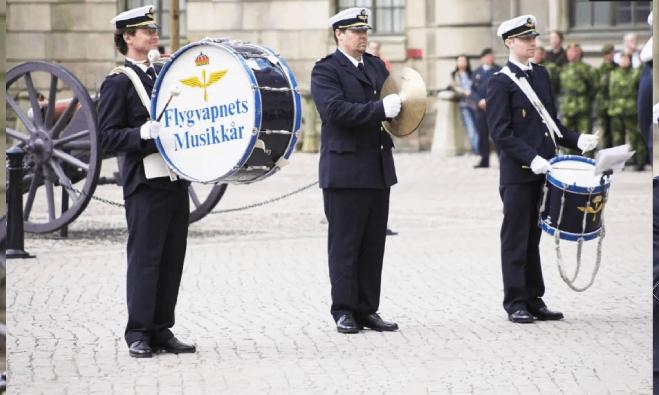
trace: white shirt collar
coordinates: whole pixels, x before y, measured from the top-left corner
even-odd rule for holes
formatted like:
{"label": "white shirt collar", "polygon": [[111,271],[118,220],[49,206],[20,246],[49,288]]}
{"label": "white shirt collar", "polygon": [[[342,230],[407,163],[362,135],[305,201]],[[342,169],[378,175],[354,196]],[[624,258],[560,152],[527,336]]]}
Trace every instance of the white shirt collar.
{"label": "white shirt collar", "polygon": [[526,65],[524,65],[512,59],[512,57],[509,57],[509,61],[515,65],[523,71],[532,71],[532,64],[529,60],[528,66]]}
{"label": "white shirt collar", "polygon": [[[126,57],[126,60],[134,64],[140,68],[140,69],[146,73],[147,69],[154,66],[153,65],[153,64],[147,67],[144,63],[145,62],[139,62],[132,59],[128,57]],[[155,68],[154,69],[155,71]]]}
{"label": "white shirt collar", "polygon": [[492,67],[492,66],[485,64],[482,65],[484,71],[488,71],[493,68]]}
{"label": "white shirt collar", "polygon": [[353,64],[356,67],[358,67],[359,62],[360,63],[364,64],[363,60],[363,56],[358,60],[349,55],[345,52],[339,48],[338,48],[340,52],[344,54]]}

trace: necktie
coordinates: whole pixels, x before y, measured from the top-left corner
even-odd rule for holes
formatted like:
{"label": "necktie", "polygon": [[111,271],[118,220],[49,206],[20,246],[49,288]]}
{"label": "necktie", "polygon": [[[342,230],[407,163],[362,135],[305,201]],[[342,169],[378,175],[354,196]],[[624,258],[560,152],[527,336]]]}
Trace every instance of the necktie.
{"label": "necktie", "polygon": [[155,70],[153,67],[148,67],[150,68],[147,68],[146,74],[153,80],[155,81],[156,77]]}
{"label": "necktie", "polygon": [[372,84],[373,84],[372,80],[369,77],[365,70],[364,64],[363,63],[359,63],[358,65],[358,69],[363,73],[367,80],[368,81]]}
{"label": "necktie", "polygon": [[525,71],[528,76],[528,81],[531,86],[533,81],[533,76],[532,69],[529,69]]}

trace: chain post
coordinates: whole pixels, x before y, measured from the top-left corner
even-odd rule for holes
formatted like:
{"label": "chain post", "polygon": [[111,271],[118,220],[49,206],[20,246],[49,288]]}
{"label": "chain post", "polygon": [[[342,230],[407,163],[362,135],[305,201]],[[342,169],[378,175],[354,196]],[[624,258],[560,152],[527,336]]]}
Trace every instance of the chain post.
{"label": "chain post", "polygon": [[24,250],[23,199],[22,186],[23,172],[23,160],[25,153],[20,147],[12,147],[6,151],[9,173],[8,177],[7,200],[7,242],[6,259],[25,258],[35,258]]}

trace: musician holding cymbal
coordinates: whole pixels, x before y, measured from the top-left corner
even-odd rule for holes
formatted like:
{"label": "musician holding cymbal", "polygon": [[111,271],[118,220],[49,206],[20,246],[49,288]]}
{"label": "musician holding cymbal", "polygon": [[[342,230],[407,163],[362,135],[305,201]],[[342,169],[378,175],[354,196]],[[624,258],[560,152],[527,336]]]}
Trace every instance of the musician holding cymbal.
{"label": "musician holding cymbal", "polygon": [[365,327],[378,331],[398,330],[398,325],[381,319],[377,312],[380,300],[381,277],[389,208],[390,187],[397,182],[392,152],[393,142],[381,123],[398,115],[401,110],[401,98],[395,93],[380,99],[382,87],[389,74],[382,60],[366,52],[370,10],[363,8],[350,8],[330,18],[328,22],[338,47],[336,51],[318,60],[312,71],[311,92],[322,121],[321,145],[319,169],[320,186],[323,190],[325,212],[328,222],[328,249],[332,304],[331,311],[339,333],[355,333]]}
{"label": "musician holding cymbal", "polygon": [[186,251],[189,213],[188,181],[171,179],[168,175],[152,178],[147,176],[146,158],[160,157],[155,143],[162,125],[151,120],[147,109],[150,95],[161,67],[151,64],[149,53],[157,48],[158,38],[152,5],[125,11],[110,22],[116,27],[114,35],[115,46],[126,58],[122,72],[108,76],[101,86],[98,117],[100,145],[105,149],[123,153],[124,159],[122,177],[128,233],[127,254],[127,294],[128,320],[124,336],[131,357],[142,358],[152,357],[152,353],[157,350],[175,353],[191,353],[196,351],[195,347],[181,342],[175,338],[170,329],[174,324],[174,314]]}
{"label": "musician holding cymbal", "polygon": [[501,249],[504,290],[503,308],[507,311],[509,320],[515,323],[532,323],[535,318],[541,320],[558,320],[564,318],[561,312],[548,310],[542,298],[545,291],[540,260],[539,245],[542,230],[538,224],[539,206],[545,175],[552,170],[548,160],[556,156],[558,145],[587,152],[597,147],[597,136],[587,134],[581,135],[561,124],[557,116],[548,72],[544,67],[530,62],[536,47],[536,18],[531,15],[525,15],[503,22],[496,32],[509,50],[509,58],[506,66],[489,80],[486,96],[486,114],[488,127],[494,142],[501,149],[500,162],[500,194],[503,202],[504,216],[501,232]]}

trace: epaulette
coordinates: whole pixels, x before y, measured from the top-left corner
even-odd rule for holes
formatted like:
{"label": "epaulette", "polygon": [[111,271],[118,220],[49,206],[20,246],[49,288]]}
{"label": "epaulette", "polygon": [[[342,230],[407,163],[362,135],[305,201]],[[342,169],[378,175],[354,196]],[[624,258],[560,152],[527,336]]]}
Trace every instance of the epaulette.
{"label": "epaulette", "polygon": [[330,58],[335,54],[333,53],[331,53],[327,55],[318,59],[316,62],[317,63],[319,63],[326,60]]}

